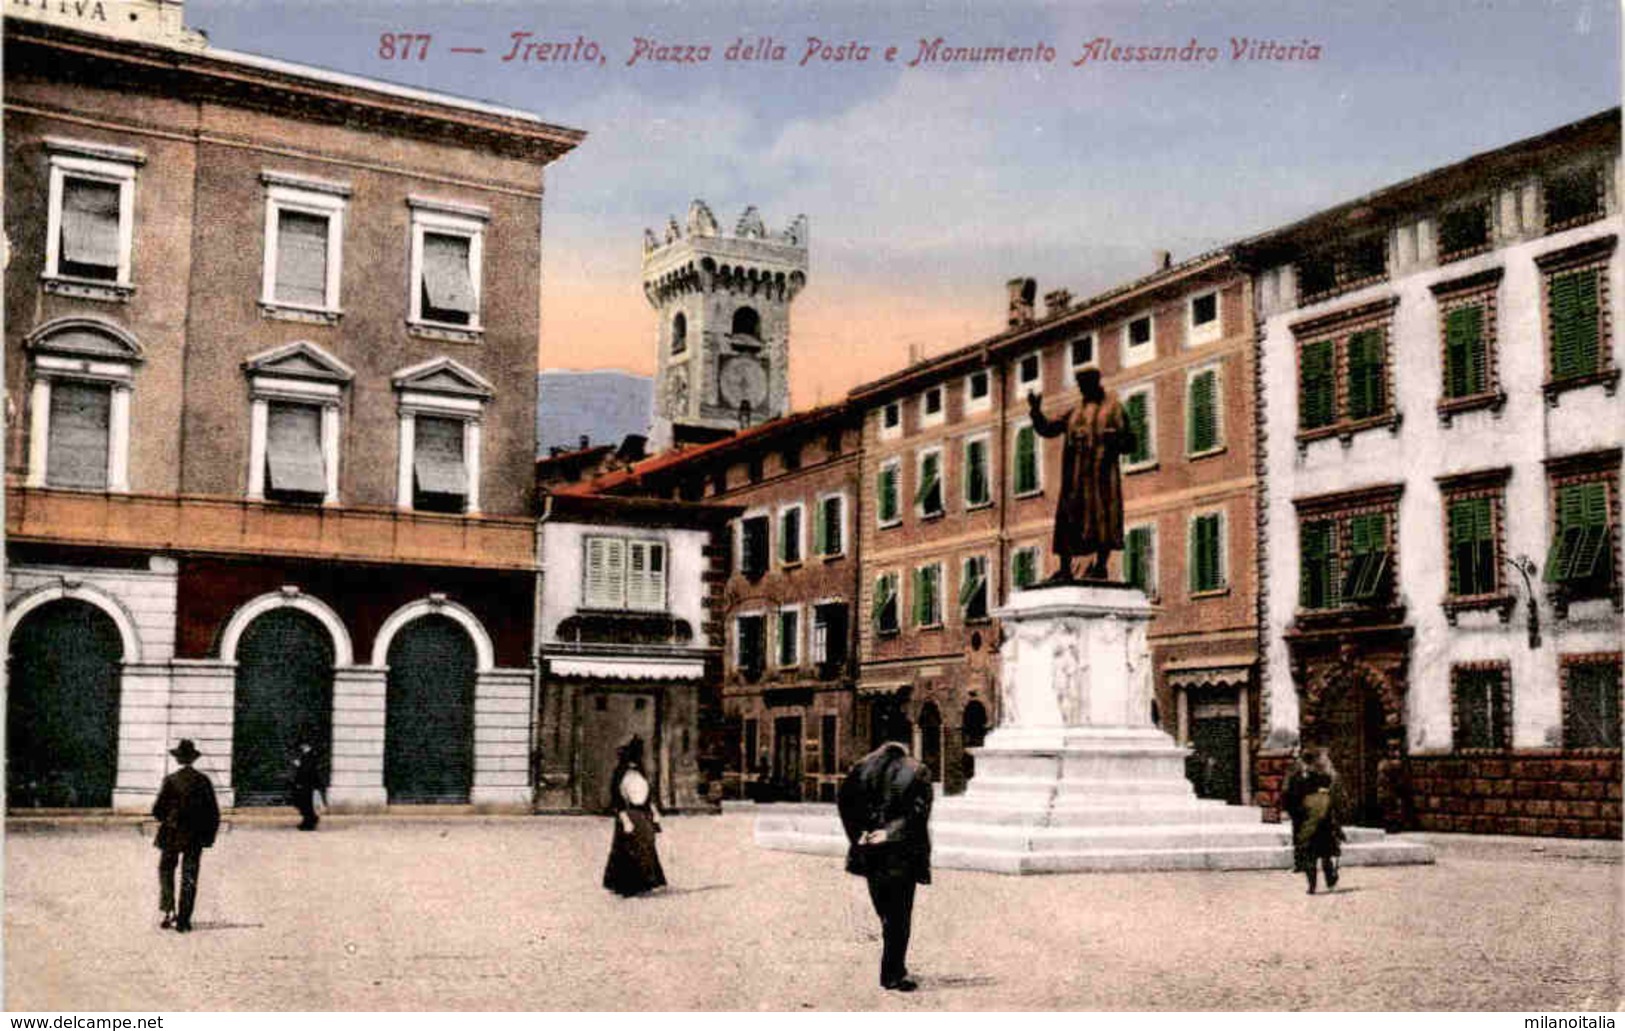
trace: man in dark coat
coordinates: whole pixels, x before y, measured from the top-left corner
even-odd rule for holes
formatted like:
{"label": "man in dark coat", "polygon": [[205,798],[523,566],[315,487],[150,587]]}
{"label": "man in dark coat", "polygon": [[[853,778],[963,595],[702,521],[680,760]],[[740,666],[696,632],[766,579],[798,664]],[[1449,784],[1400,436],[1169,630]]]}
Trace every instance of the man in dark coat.
{"label": "man in dark coat", "polygon": [[906,746],[893,740],[856,762],[845,778],[838,793],[838,810],[850,844],[846,866],[848,872],[866,877],[871,900],[882,925],[883,949],[880,980],[883,989],[913,992],[918,984],[907,975],[906,960],[916,885],[931,883],[929,821],[933,795],[929,768],[909,756]]}
{"label": "man in dark coat", "polygon": [[294,803],[301,816],[301,821],[297,828],[302,831],[315,831],[319,821],[314,802],[315,792],[325,789],[319,763],[313,748],[308,742],[301,742],[293,776],[293,791]]}
{"label": "man in dark coat", "polygon": [[1080,403],[1057,420],[1050,420],[1043,414],[1039,394],[1028,392],[1029,412],[1035,434],[1045,438],[1064,435],[1062,470],[1052,546],[1061,563],[1055,581],[1072,581],[1074,556],[1096,556],[1083,576],[1088,579],[1105,579],[1110,552],[1124,547],[1123,510],[1120,458],[1134,449],[1136,437],[1118,398],[1102,386],[1098,369],[1088,368],[1077,373]]}
{"label": "man in dark coat", "polygon": [[[200,754],[191,739],[182,739],[171,753],[182,767],[168,775],[163,782],[152,812],[159,825],[155,845],[162,852],[159,866],[160,907],[164,915],[160,926],[184,933],[190,931],[198,881],[202,850],[214,844],[220,821],[219,809],[211,779],[192,767]],[[178,913],[175,906],[174,875],[178,860],[181,864],[181,888]]]}

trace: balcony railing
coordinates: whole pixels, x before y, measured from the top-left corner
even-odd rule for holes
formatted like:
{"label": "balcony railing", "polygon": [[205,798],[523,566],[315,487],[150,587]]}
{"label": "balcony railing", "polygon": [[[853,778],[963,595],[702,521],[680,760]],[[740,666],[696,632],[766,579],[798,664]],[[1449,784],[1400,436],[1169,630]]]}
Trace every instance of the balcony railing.
{"label": "balcony railing", "polygon": [[527,519],[431,514],[372,508],[303,506],[193,495],[112,494],[7,486],[6,531],[11,540],[72,545],[94,545],[179,552],[226,554],[261,554],[319,559],[507,569],[534,569],[535,523]]}

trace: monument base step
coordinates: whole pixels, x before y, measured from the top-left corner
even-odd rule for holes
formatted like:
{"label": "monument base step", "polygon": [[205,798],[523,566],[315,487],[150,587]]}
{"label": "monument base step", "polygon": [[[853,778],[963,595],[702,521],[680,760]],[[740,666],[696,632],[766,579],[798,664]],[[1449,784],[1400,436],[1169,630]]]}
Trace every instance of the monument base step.
{"label": "monument base step", "polygon": [[[1020,823],[961,822],[933,813],[933,867],[1019,874],[1133,871],[1290,869],[1293,863],[1289,826],[1251,822],[1104,824],[1089,826],[1037,826]],[[844,856],[848,845],[833,806],[812,804],[761,807],[753,832],[758,847],[834,857]],[[1425,845],[1396,839],[1375,828],[1349,827],[1341,861],[1346,866],[1429,864],[1434,862],[1433,850]],[[1259,811],[1241,807],[1224,807],[1259,821]]]}

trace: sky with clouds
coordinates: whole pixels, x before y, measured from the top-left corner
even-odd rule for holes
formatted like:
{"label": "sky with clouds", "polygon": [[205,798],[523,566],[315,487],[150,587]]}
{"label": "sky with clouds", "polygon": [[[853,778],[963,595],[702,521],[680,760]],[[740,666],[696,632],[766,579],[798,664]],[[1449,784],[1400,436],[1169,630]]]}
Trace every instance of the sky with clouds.
{"label": "sky with clouds", "polygon": [[[1620,102],[1620,5],[1609,0],[1344,0],[1317,4],[1256,0],[982,2],[939,0],[857,3],[852,0],[460,2],[416,0],[188,0],[186,20],[221,46],[501,103],[589,133],[585,143],[546,172],[541,367],[654,369],[655,320],[640,290],[641,234],[703,197],[726,228],[752,203],[775,230],[801,212],[811,220],[811,276],[792,313],[792,394],[797,408],[827,400],[906,362],[911,348],[934,355],[1001,329],[1007,280],[1020,274],[1083,297],[1149,271],[1158,249],[1182,259],[1443,164],[1576,120]],[[1052,63],[908,66],[923,38],[951,45],[1052,46]],[[1119,46],[1211,46],[1217,59],[1186,64],[1074,61],[1100,36]],[[515,31],[537,40],[596,41],[602,62],[504,63]],[[1233,60],[1238,39],[1318,46],[1319,60]],[[711,46],[709,62],[629,62],[639,37],[664,46]],[[378,54],[383,33],[431,33],[424,60],[385,60]],[[868,61],[800,61],[811,39],[870,46]],[[768,39],[786,48],[783,61],[726,61],[728,45]],[[449,47],[485,47],[485,55],[451,54]]]}

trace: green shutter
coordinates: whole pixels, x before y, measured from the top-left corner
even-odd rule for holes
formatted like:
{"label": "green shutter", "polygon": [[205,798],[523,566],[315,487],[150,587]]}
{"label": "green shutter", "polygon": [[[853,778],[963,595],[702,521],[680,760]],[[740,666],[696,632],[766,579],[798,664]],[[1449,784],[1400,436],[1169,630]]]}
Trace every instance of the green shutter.
{"label": "green shutter", "polygon": [[1193,538],[1192,581],[1191,587],[1193,591],[1215,590],[1221,586],[1220,520],[1217,515],[1197,517],[1192,527]]}
{"label": "green shutter", "polygon": [[978,440],[967,442],[965,451],[966,459],[966,502],[970,505],[980,505],[989,500],[986,466],[986,443]]}
{"label": "green shutter", "polygon": [[1300,554],[1300,607],[1311,610],[1335,607],[1337,603],[1335,594],[1336,580],[1333,575],[1334,541],[1333,535],[1334,523],[1329,520],[1318,520],[1302,524]]}
{"label": "green shutter", "polygon": [[1457,596],[1469,596],[1487,593],[1495,589],[1496,576],[1493,560],[1492,503],[1488,496],[1455,501],[1449,505],[1450,593]]}
{"label": "green shutter", "polygon": [[968,607],[984,584],[985,580],[982,560],[978,558],[967,559],[964,564],[961,590],[959,596],[959,605],[963,608]]}
{"label": "green shutter", "polygon": [[823,556],[829,553],[828,521],[824,501],[818,501],[814,508],[814,537],[813,550],[815,555]]}
{"label": "green shutter", "polygon": [[897,518],[898,511],[898,467],[893,466],[882,469],[878,474],[879,518],[882,522],[891,522]]}
{"label": "green shutter", "polygon": [[1483,338],[1483,308],[1480,304],[1456,308],[1449,313],[1446,320],[1447,380],[1448,396],[1452,398],[1468,397],[1482,393],[1487,389],[1486,362],[1487,343]]}
{"label": "green shutter", "polygon": [[1038,489],[1036,443],[1036,433],[1032,426],[1024,426],[1017,430],[1016,447],[1015,492],[1019,494],[1031,492]]}
{"label": "green shutter", "polygon": [[890,629],[886,615],[887,610],[892,601],[894,593],[890,576],[878,577],[875,583],[875,592],[872,607],[872,619],[877,632],[883,632]]}
{"label": "green shutter", "polygon": [[931,453],[924,456],[920,465],[920,479],[915,498],[915,503],[923,513],[932,514],[942,510],[940,456],[936,453]]}
{"label": "green shutter", "polygon": [[1195,376],[1190,385],[1187,418],[1187,446],[1190,453],[1197,454],[1209,451],[1217,446],[1217,417],[1215,400],[1216,376],[1215,371],[1207,370]]}
{"label": "green shutter", "polygon": [[1336,419],[1336,405],[1334,372],[1335,358],[1334,341],[1322,340],[1303,346],[1301,353],[1301,379],[1299,405],[1301,428],[1310,429],[1331,425]]}
{"label": "green shutter", "polygon": [[1136,527],[1129,530],[1125,555],[1125,578],[1132,584],[1141,589],[1149,592],[1151,587],[1149,580],[1151,569],[1151,530],[1147,527]]}
{"label": "green shutter", "polygon": [[1012,578],[1016,587],[1021,588],[1029,587],[1036,579],[1035,561],[1036,553],[1033,549],[1022,549],[1015,553],[1013,563]]}
{"label": "green shutter", "polygon": [[1549,287],[1552,349],[1551,361],[1553,379],[1561,379],[1584,375],[1597,370],[1599,331],[1597,302],[1598,276],[1596,268],[1552,276]]}
{"label": "green shutter", "polygon": [[1124,404],[1125,412],[1128,424],[1135,437],[1134,447],[1128,456],[1128,464],[1138,464],[1149,460],[1152,453],[1147,423],[1147,394],[1142,392],[1130,396]]}
{"label": "green shutter", "polygon": [[1380,330],[1366,330],[1353,334],[1348,340],[1348,406],[1350,419],[1367,418],[1381,413],[1386,408],[1382,334]]}

